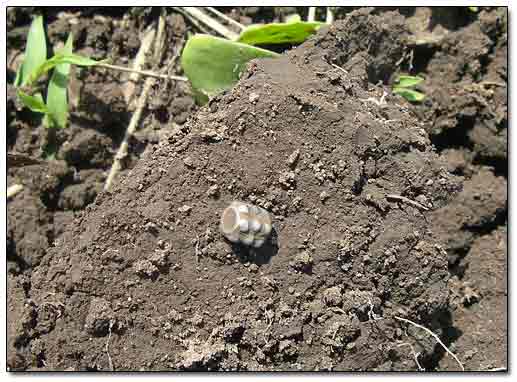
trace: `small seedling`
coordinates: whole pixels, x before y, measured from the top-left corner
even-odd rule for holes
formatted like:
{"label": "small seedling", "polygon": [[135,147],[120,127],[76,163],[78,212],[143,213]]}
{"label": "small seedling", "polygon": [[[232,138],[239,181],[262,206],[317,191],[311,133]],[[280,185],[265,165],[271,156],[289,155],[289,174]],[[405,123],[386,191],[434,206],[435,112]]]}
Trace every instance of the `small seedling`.
{"label": "small seedling", "polygon": [[250,26],[244,29],[235,41],[202,34],[195,35],[188,40],[181,57],[181,65],[193,88],[197,100],[201,105],[207,102],[208,98],[233,87],[238,81],[241,73],[246,68],[246,63],[255,58],[275,58],[281,55],[269,50],[256,47],[256,45],[297,44],[304,41],[318,30],[325,23],[313,22],[301,22],[299,15],[293,15],[284,23],[275,23]]}
{"label": "small seedling", "polygon": [[421,102],[425,98],[424,94],[412,89],[414,87],[420,83],[425,79],[417,76],[412,76],[402,75],[397,78],[396,83],[393,87],[393,93],[400,95],[406,99],[411,102]]}
{"label": "small seedling", "polygon": [[[68,105],[67,88],[71,64],[82,66],[92,66],[101,63],[89,58],[73,54],[73,35],[69,35],[64,47],[51,57],[47,59],[47,48],[42,16],[38,16],[32,22],[28,34],[24,59],[18,71],[14,84],[17,89],[17,94],[22,103],[33,112],[44,114],[44,126],[48,128],[66,128],[68,117]],[[52,70],[52,75],[48,83],[46,100],[45,101],[36,83]]]}

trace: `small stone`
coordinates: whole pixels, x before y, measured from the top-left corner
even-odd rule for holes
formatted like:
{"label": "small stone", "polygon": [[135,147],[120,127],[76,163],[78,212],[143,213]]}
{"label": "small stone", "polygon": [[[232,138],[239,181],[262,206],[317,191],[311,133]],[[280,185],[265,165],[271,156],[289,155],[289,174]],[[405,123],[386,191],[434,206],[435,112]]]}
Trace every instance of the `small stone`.
{"label": "small stone", "polygon": [[211,186],[210,186],[207,192],[207,195],[210,197],[216,197],[219,193],[219,189],[218,185],[213,185]]}
{"label": "small stone", "polygon": [[322,202],[324,203],[329,197],[330,199],[330,195],[325,191],[324,191],[320,193],[319,197],[321,201]]}
{"label": "small stone", "polygon": [[187,205],[183,205],[182,207],[178,208],[178,211],[182,213],[188,214],[191,211],[192,207]]}
{"label": "small stone", "polygon": [[425,206],[427,206],[428,202],[428,200],[426,196],[422,194],[419,194],[415,199],[417,202]]}
{"label": "small stone", "polygon": [[168,265],[168,257],[166,252],[164,251],[155,251],[148,259],[151,263],[158,267],[162,268]]}
{"label": "small stone", "polygon": [[341,289],[339,286],[335,286],[325,290],[323,293],[323,299],[326,305],[329,306],[337,306],[341,305],[342,301]]}
{"label": "small stone", "polygon": [[255,103],[260,97],[260,95],[256,93],[252,92],[249,96],[249,100],[251,103]]}
{"label": "small stone", "polygon": [[287,164],[292,168],[296,167],[296,164],[299,158],[300,152],[299,148],[292,153],[289,156],[287,160]]}
{"label": "small stone", "polygon": [[110,329],[110,324],[112,327],[115,320],[114,313],[108,301],[102,298],[93,298],[90,303],[89,310],[85,322],[85,328],[88,333],[97,336],[103,336],[107,335]]}
{"label": "small stone", "polygon": [[192,318],[191,321],[193,325],[200,327],[203,325],[203,318],[200,314],[196,313]]}
{"label": "small stone", "polygon": [[295,290],[293,287],[289,287],[288,290],[288,291],[290,294],[294,294]]}
{"label": "small stone", "polygon": [[280,184],[283,188],[288,190],[290,189],[294,189],[296,184],[295,175],[295,173],[291,171],[288,171],[281,173],[278,180]]}
{"label": "small stone", "polygon": [[294,260],[290,265],[296,270],[307,273],[311,271],[313,262],[313,259],[311,255],[307,251],[303,251],[296,255],[295,259]]}
{"label": "small stone", "polygon": [[184,158],[183,161],[185,165],[186,166],[190,168],[196,167],[194,165],[194,163],[191,157],[188,156]]}
{"label": "small stone", "polygon": [[133,264],[133,269],[137,275],[144,277],[152,278],[156,276],[159,272],[158,268],[152,263],[148,260],[141,260]]}
{"label": "small stone", "polygon": [[259,269],[258,265],[256,264],[251,264],[249,267],[249,271],[252,273],[257,273]]}

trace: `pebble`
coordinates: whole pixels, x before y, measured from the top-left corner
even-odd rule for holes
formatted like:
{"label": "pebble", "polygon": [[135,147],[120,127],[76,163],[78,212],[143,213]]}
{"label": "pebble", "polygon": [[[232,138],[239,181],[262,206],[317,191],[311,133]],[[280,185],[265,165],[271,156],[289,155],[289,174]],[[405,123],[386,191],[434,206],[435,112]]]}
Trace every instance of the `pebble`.
{"label": "pebble", "polygon": [[320,200],[323,202],[325,202],[329,197],[330,199],[330,195],[325,191],[323,191],[319,196]]}
{"label": "pebble", "polygon": [[249,97],[249,101],[253,103],[255,103],[260,97],[260,95],[256,93],[252,92],[253,93],[250,93]]}
{"label": "pebble", "polygon": [[192,208],[193,207],[186,205],[181,206],[183,207],[178,208],[178,211],[184,213],[189,213]]}

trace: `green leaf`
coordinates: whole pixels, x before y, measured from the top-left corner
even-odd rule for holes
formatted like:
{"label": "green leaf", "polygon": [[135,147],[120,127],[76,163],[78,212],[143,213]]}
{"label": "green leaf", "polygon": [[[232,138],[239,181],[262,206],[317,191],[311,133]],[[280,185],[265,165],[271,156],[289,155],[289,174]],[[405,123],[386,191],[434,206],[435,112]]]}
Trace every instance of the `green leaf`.
{"label": "green leaf", "polygon": [[21,101],[26,107],[35,112],[47,114],[48,110],[40,93],[33,95],[29,95],[18,89],[17,95]]}
{"label": "green leaf", "polygon": [[15,86],[24,86],[28,84],[32,75],[41,64],[45,62],[47,55],[46,42],[42,16],[37,16],[32,22],[28,33],[24,58],[15,81]]}
{"label": "green leaf", "polygon": [[93,66],[97,65],[106,61],[107,60],[97,61],[87,57],[71,53],[64,52],[64,54],[60,54],[56,55],[56,62],[61,63],[67,63],[79,66]]}
{"label": "green leaf", "polygon": [[394,89],[393,87],[393,92],[400,95],[409,101],[414,102],[420,102],[425,98],[424,94],[414,90],[406,88],[400,87],[395,87]]}
{"label": "green leaf", "polygon": [[206,101],[208,96],[212,96],[224,90],[232,88],[239,79],[240,73],[246,68],[246,63],[255,58],[263,58],[267,57],[271,58],[280,57],[277,53],[224,39],[202,34],[197,34],[188,40],[182,53],[181,62],[182,67],[190,82],[195,93],[204,95],[203,100]]}
{"label": "green leaf", "polygon": [[72,64],[80,66],[94,66],[104,62],[105,61],[98,61],[82,56],[74,54],[69,54],[57,53],[52,57],[41,64],[36,70],[30,78],[29,83],[30,83],[52,69],[57,65],[62,64]]}
{"label": "green leaf", "polygon": [[476,6],[469,6],[468,8],[471,12],[476,13],[478,12],[479,8]]}
{"label": "green leaf", "polygon": [[424,79],[420,77],[416,76],[410,76],[402,75],[398,77],[396,87],[403,87],[401,88],[413,87],[425,80]]}
{"label": "green leaf", "polygon": [[[68,120],[68,106],[67,91],[70,68],[70,63],[63,62],[55,66],[52,76],[48,85],[46,102],[48,110],[48,118],[45,119],[46,127],[52,127],[65,128]],[[71,32],[63,49],[58,53],[62,55],[71,55],[73,48],[73,36]]]}
{"label": "green leaf", "polygon": [[251,45],[259,45],[280,44],[289,43],[294,44],[303,42],[317,31],[325,23],[317,22],[300,22],[280,23],[275,23],[256,25],[252,25],[243,30],[237,40],[239,42]]}

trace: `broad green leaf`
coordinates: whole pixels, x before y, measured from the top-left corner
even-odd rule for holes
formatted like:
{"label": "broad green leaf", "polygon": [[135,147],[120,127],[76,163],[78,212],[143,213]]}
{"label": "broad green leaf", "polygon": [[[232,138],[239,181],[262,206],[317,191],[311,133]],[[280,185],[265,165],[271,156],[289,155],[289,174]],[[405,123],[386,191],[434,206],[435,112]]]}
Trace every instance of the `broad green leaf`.
{"label": "broad green leaf", "polygon": [[[46,102],[48,110],[48,117],[45,122],[47,123],[46,127],[52,127],[65,128],[68,120],[68,106],[67,91],[70,68],[70,63],[63,63],[65,62],[55,65],[52,76],[48,85]],[[70,32],[66,43],[62,50],[58,53],[64,55],[71,55],[73,48],[73,36]]]}
{"label": "broad green leaf", "polygon": [[425,95],[417,91],[411,89],[400,87],[395,87],[394,89],[393,87],[393,92],[400,95],[409,101],[414,102],[421,102],[425,97]]}
{"label": "broad green leaf", "polygon": [[422,82],[424,79],[420,77],[416,76],[410,76],[402,75],[398,77],[396,87],[402,87],[406,88],[409,87],[413,87]]}
{"label": "broad green leaf", "polygon": [[202,34],[197,34],[188,40],[182,54],[181,61],[182,68],[190,81],[193,89],[198,94],[204,94],[203,100],[197,101],[207,101],[207,97],[215,95],[224,90],[232,88],[239,79],[240,73],[246,68],[246,63],[253,59],[266,57],[273,58],[281,56],[274,52],[225,39]]}
{"label": "broad green leaf", "polygon": [[32,111],[40,113],[44,113],[47,114],[48,110],[40,93],[33,95],[29,95],[18,89],[17,94],[22,103],[28,108]]}
{"label": "broad green leaf", "polygon": [[52,57],[41,64],[36,70],[31,77],[29,83],[30,83],[52,69],[57,65],[62,64],[71,64],[81,66],[95,66],[105,61],[97,61],[89,58],[74,54],[69,54],[57,53]]}
{"label": "broad green leaf", "polygon": [[303,42],[317,31],[325,23],[317,22],[293,22],[289,23],[272,23],[268,24],[252,25],[243,30],[237,40],[239,42],[251,45],[259,45],[280,44],[289,43],[294,44]]}
{"label": "broad green leaf", "polygon": [[37,16],[32,22],[28,33],[25,51],[24,59],[19,70],[15,83],[15,86],[23,86],[29,83],[29,80],[31,76],[42,63],[46,61],[47,55],[46,42],[42,16]]}

